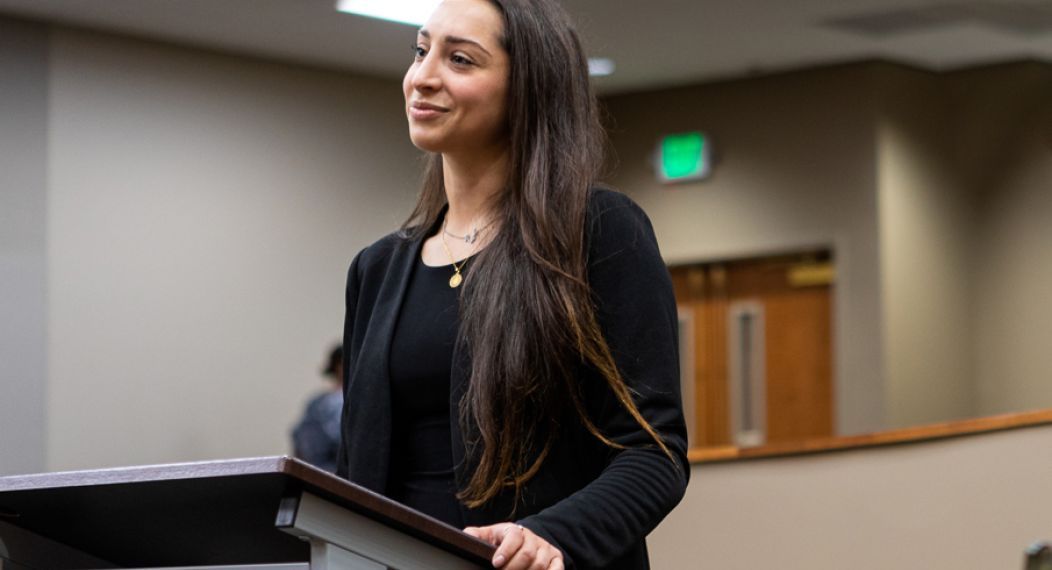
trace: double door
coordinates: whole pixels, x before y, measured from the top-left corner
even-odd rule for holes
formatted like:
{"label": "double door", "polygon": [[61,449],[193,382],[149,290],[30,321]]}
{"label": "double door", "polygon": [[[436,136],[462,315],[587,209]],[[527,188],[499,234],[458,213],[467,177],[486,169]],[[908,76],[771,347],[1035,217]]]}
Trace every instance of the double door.
{"label": "double door", "polygon": [[692,446],[753,446],[833,435],[832,316],[833,265],[829,252],[810,252],[769,258],[678,266],[670,268],[680,313],[681,348],[685,401]]}

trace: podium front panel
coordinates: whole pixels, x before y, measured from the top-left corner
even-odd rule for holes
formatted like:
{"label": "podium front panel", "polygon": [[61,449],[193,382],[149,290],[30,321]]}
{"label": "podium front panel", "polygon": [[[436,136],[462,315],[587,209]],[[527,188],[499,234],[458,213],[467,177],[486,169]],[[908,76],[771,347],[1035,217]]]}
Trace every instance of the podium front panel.
{"label": "podium front panel", "polygon": [[[278,528],[284,525],[278,519],[281,505],[307,492],[340,509],[348,510],[478,567],[487,567],[493,548],[445,524],[297,460],[284,457],[259,458],[6,477],[0,478],[0,521],[120,568],[187,567],[249,565],[302,564],[311,561],[311,543]],[[79,570],[93,567],[89,565],[72,565],[48,570]]]}

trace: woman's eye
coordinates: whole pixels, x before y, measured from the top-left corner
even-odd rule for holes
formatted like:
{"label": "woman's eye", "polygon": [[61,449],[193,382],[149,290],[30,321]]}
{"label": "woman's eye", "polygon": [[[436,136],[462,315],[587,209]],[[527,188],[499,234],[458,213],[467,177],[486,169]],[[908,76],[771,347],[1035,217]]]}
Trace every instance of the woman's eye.
{"label": "woman's eye", "polygon": [[414,43],[415,44],[411,44],[411,48],[415,58],[420,59],[426,56],[426,49],[419,45]]}
{"label": "woman's eye", "polygon": [[450,57],[450,61],[457,65],[462,65],[464,66],[471,65],[474,63],[469,59],[459,54],[455,54]]}

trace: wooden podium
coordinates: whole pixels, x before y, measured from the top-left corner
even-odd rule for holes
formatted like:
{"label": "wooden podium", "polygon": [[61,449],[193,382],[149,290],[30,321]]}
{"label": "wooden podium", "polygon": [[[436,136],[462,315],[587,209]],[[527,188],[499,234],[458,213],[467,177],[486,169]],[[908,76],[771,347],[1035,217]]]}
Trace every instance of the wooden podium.
{"label": "wooden podium", "polygon": [[116,568],[153,568],[209,570],[455,570],[489,568],[494,548],[434,519],[288,456],[0,477],[0,570],[90,570]]}

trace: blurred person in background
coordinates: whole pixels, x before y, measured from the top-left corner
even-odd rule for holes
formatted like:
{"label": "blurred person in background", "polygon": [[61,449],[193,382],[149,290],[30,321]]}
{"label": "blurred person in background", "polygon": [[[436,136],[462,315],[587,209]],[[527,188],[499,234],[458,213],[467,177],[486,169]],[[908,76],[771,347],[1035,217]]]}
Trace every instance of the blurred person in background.
{"label": "blurred person in background", "polygon": [[343,352],[342,345],[337,345],[330,352],[322,373],[329,385],[325,390],[312,397],[307,404],[302,416],[292,431],[293,455],[326,471],[335,472],[337,456],[341,437],[340,430],[341,414],[343,403]]}

